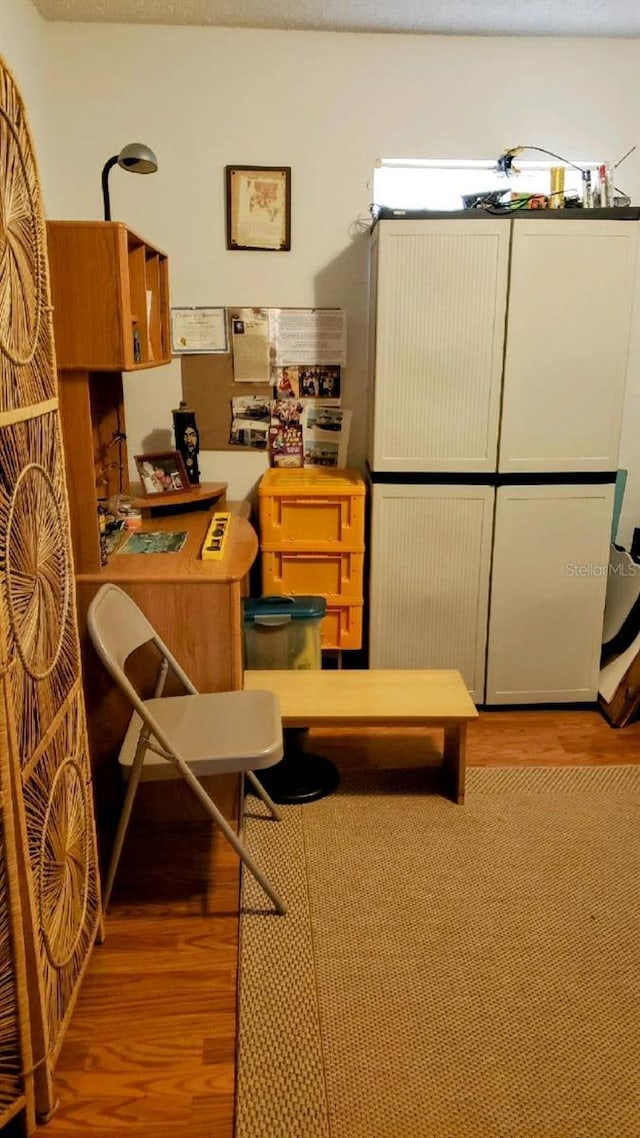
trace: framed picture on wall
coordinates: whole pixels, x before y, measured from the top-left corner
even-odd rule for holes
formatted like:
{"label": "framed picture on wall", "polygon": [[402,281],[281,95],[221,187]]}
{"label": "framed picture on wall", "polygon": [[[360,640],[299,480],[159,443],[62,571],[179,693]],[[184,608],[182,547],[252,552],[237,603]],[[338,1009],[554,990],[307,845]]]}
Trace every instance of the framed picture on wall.
{"label": "framed picture on wall", "polygon": [[291,167],[226,166],[226,223],[227,249],[234,250],[288,251],[291,247]]}
{"label": "framed picture on wall", "polygon": [[189,481],[181,454],[177,451],[167,451],[148,454],[136,455],[134,459],[143,489],[145,495],[150,496],[184,492],[190,488]]}

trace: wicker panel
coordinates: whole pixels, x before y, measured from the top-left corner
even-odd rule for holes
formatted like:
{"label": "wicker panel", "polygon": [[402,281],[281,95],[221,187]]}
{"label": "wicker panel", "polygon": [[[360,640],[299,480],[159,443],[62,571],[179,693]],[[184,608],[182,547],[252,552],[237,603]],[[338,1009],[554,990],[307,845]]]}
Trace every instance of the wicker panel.
{"label": "wicker panel", "polygon": [[56,388],[46,254],[46,231],[41,207],[36,167],[23,105],[12,77],[0,61],[0,192],[2,199],[0,230],[0,412],[34,405],[53,398]]}
{"label": "wicker panel", "polygon": [[69,550],[66,497],[57,413],[52,413],[0,428],[0,600],[8,661],[12,661],[10,678],[20,762],[23,768],[29,761],[79,674],[79,659]]}
{"label": "wicker panel", "polygon": [[23,1067],[21,1053],[16,982],[13,960],[13,945],[10,920],[8,883],[5,858],[4,825],[0,822],[0,1126],[4,1115],[23,1094],[23,1085],[21,1074]]}
{"label": "wicker panel", "polygon": [[[16,789],[15,841],[5,849],[26,902],[21,913],[30,1005],[29,1024],[34,1055],[36,1109],[46,1119],[55,1107],[51,1073],[98,927],[100,907],[97,858],[69,535],[68,508],[59,418],[46,251],[46,235],[34,154],[21,99],[11,76],[0,59],[0,681],[0,771],[7,770]],[[0,1082],[7,1067],[7,1097],[16,1092],[17,1060],[4,1059],[2,1006],[0,1002]],[[0,1001],[11,974],[10,944],[0,938],[0,948],[9,952],[8,969],[1,958]],[[8,999],[7,1048],[15,1036],[15,1007]],[[18,1031],[24,1030],[25,1009],[17,1015]],[[33,1114],[27,1102],[27,1127]]]}
{"label": "wicker panel", "polygon": [[99,918],[99,894],[96,849],[93,834],[90,771],[82,698],[79,693],[71,702],[57,729],[39,757],[23,789],[24,803],[34,906],[39,935],[39,952],[45,1004],[44,1011],[47,1051],[55,1054],[85,961],[94,939]]}
{"label": "wicker panel", "polygon": [[6,718],[2,716],[2,695],[6,685],[0,681],[0,1130],[17,1112],[25,1110],[25,1128],[28,1134],[34,1125],[34,1086],[31,1072],[33,1067],[29,1031],[29,1017],[18,876],[8,757]]}

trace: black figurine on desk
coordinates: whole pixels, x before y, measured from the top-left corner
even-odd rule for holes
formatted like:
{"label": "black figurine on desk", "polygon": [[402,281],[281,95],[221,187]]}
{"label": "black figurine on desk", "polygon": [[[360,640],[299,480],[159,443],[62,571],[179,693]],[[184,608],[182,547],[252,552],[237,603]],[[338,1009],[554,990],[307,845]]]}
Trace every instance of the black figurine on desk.
{"label": "black figurine on desk", "polygon": [[185,401],[180,401],[179,408],[172,410],[176,448],[180,453],[184,461],[190,484],[197,485],[200,481],[200,474],[198,462],[199,444],[199,434],[196,423],[194,411],[188,408]]}

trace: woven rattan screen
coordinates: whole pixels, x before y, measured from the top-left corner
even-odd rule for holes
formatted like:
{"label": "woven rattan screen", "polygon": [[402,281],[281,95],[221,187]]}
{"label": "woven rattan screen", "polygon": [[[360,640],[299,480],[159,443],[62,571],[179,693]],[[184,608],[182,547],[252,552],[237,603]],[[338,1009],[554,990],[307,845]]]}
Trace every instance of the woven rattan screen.
{"label": "woven rattan screen", "polygon": [[35,1070],[36,1107],[41,1117],[53,1110],[52,1070],[99,923],[99,881],[70,548],[67,498],[59,416],[47,263],[46,236],[35,157],[21,97],[7,68],[0,60],[0,660],[2,664],[1,710],[7,726],[2,744],[15,791],[18,874],[22,874],[22,918],[31,1009],[31,1037]]}
{"label": "woven rattan screen", "polygon": [[34,1108],[32,1062],[28,1016],[28,1001],[22,935],[15,839],[6,737],[5,720],[0,718],[0,1131],[14,1115],[24,1110],[27,1133],[34,1127]]}

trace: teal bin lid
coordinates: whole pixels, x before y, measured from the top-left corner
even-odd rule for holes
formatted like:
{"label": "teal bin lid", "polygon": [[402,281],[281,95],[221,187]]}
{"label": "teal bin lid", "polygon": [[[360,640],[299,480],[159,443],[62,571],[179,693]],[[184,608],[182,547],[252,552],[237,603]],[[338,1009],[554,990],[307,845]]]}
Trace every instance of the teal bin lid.
{"label": "teal bin lid", "polygon": [[245,625],[255,624],[264,625],[276,625],[293,621],[300,621],[321,620],[326,614],[326,601],[323,597],[313,596],[288,596],[274,595],[258,598],[244,598],[243,603],[243,620]]}

